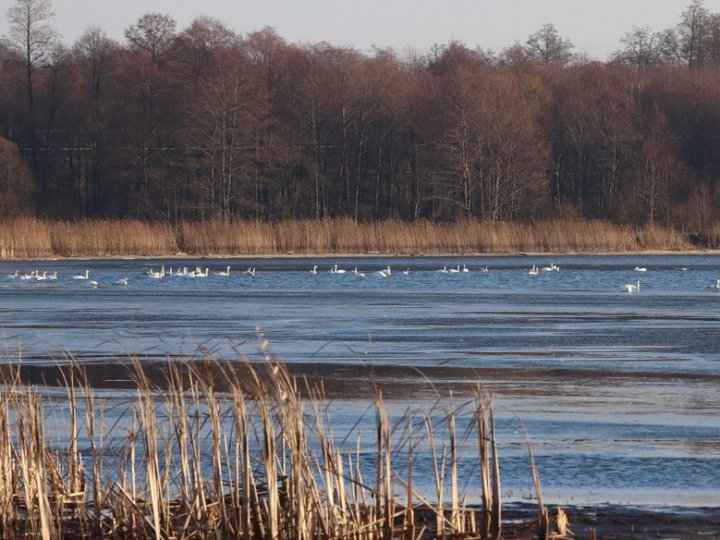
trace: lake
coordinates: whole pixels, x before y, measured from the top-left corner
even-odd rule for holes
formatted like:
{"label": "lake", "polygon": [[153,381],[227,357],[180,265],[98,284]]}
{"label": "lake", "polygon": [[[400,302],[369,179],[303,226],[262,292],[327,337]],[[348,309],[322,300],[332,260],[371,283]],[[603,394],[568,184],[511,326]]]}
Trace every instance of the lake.
{"label": "lake", "polygon": [[[332,406],[335,435],[365,428],[355,425],[372,395],[372,383],[381,387],[394,417],[434,401],[438,393],[465,400],[479,381],[496,395],[503,489],[506,500],[524,500],[532,494],[523,427],[528,429],[547,503],[580,505],[605,503],[659,506],[720,506],[720,293],[713,287],[720,276],[720,256],[691,255],[633,256],[402,257],[13,261],[0,263],[0,323],[7,358],[38,366],[66,363],[66,352],[95,370],[100,391],[117,392],[115,364],[123,364],[130,350],[150,364],[170,356],[194,359],[206,352],[219,359],[256,358],[258,333],[270,342],[274,352],[298,371],[324,379]],[[431,482],[429,465],[418,456],[419,482]],[[640,279],[640,291],[629,293],[625,287]],[[189,277],[198,266],[207,277]],[[467,461],[467,478],[472,477],[473,462]],[[536,276],[527,272],[535,263],[540,268]],[[90,279],[73,279],[88,269]],[[391,276],[379,271],[390,265]]]}

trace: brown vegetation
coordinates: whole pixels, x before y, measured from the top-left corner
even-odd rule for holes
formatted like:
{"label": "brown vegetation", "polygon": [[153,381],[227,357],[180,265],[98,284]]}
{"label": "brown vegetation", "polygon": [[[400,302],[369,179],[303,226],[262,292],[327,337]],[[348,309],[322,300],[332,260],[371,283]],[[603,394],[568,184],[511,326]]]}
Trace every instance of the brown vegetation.
{"label": "brown vegetation", "polygon": [[[617,253],[647,250],[681,250],[691,248],[690,242],[680,233],[660,226],[621,226],[599,221],[554,221],[530,223],[464,221],[449,223],[385,221],[359,223],[348,219],[332,220],[308,220],[274,223],[246,221],[228,223],[219,221],[180,224],[176,227],[160,223],[148,223],[134,220],[63,222],[23,218],[0,223],[0,257],[5,259],[66,257],[165,256],[174,256],[180,253],[195,256],[217,256],[349,254],[420,255],[443,254],[508,254],[524,252],[585,253]],[[720,239],[720,232],[705,240],[717,243]]]}
{"label": "brown vegetation", "polygon": [[[329,414],[320,389],[308,387],[304,399],[297,390],[301,383],[291,377],[262,342],[263,362],[254,366],[244,363],[241,377],[232,365],[208,361],[204,366],[168,363],[161,393],[148,379],[137,361],[132,369],[137,392],[123,404],[98,398],[78,367],[65,369],[62,384],[67,395],[43,395],[38,389],[24,386],[13,367],[6,368],[6,390],[0,396],[0,535],[4,538],[186,538],[349,539],[498,538],[502,529],[499,468],[492,396],[481,390],[467,403],[431,403],[426,412],[410,412],[400,421],[391,422],[379,391],[375,397],[376,440],[342,446],[333,436]],[[562,537],[568,532],[566,515],[561,511],[551,520],[544,505],[536,475],[538,510],[533,520],[505,530],[507,536]],[[479,461],[480,505],[470,506],[460,490],[457,455],[461,447],[475,451]],[[413,458],[420,444],[433,455],[435,481],[432,493],[420,493],[413,482]],[[467,424],[462,435],[455,426],[460,418]],[[402,465],[392,458],[404,455]]]}
{"label": "brown vegetation", "polygon": [[[658,32],[636,27],[625,36],[614,59],[603,63],[583,56],[549,24],[508,50],[492,51],[454,42],[434,47],[421,57],[378,48],[371,54],[325,43],[289,44],[270,27],[241,36],[218,20],[201,16],[180,30],[170,14],[146,13],[126,29],[124,43],[114,42],[101,28],[91,27],[72,46],[61,47],[53,28],[51,0],[17,0],[8,13],[8,36],[0,45],[0,109],[0,134],[21,151],[0,151],[0,212],[74,220],[86,218],[158,220],[170,223],[247,220],[269,222],[330,219],[418,221],[596,219],[631,225],[659,223],[707,236],[720,208],[720,17],[703,6],[702,0],[692,0],[675,27]],[[202,232],[183,226],[179,247],[189,250]],[[320,237],[323,250],[358,251],[343,234],[340,246]],[[269,240],[254,252],[286,251]],[[16,166],[21,157],[28,167]]]}

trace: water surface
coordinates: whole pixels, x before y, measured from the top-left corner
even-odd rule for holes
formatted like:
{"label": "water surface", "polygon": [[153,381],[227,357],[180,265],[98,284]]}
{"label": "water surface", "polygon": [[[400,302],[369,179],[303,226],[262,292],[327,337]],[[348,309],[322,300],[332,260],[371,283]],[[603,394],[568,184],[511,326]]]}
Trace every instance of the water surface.
{"label": "water surface", "polygon": [[[0,322],[8,356],[32,365],[65,363],[67,351],[79,362],[104,365],[124,361],[129,351],[140,353],[147,363],[171,355],[197,356],[199,346],[218,358],[237,359],[239,352],[255,358],[258,331],[268,340],[282,359],[307,370],[315,365],[333,393],[335,432],[350,429],[373,389],[367,374],[384,387],[394,415],[434,401],[436,392],[467,396],[479,380],[497,394],[504,490],[509,498],[527,498],[531,485],[520,418],[530,434],[546,496],[551,502],[720,505],[720,293],[713,287],[720,275],[720,256],[575,256],[571,257],[391,258],[33,261],[0,263]],[[209,269],[207,277],[177,276],[178,267]],[[560,268],[530,275],[526,269],[534,265]],[[625,286],[640,279],[640,293],[628,293]],[[167,273],[159,280],[148,276],[163,267]],[[418,458],[418,467],[430,475],[429,464]],[[393,271],[389,277],[378,272],[389,264]],[[90,279],[72,279],[88,269]],[[469,457],[467,479],[476,466]],[[230,276],[216,275],[230,265]],[[33,272],[47,279],[23,278]],[[346,273],[328,272],[335,264]],[[254,266],[255,276],[244,272]]]}

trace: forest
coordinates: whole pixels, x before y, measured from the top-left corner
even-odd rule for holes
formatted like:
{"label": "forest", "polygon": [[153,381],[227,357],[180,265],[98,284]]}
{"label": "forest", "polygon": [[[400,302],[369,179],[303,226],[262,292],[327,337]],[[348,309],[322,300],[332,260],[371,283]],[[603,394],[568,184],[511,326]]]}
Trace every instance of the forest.
{"label": "forest", "polygon": [[452,41],[420,54],[376,48],[370,54],[326,43],[292,44],[270,27],[240,35],[219,20],[201,16],[181,30],[169,14],[147,13],[126,29],[123,44],[110,39],[101,27],[90,27],[73,45],[63,44],[54,29],[51,0],[16,0],[7,13],[10,30],[0,43],[0,215],[63,219],[128,219],[165,222],[254,220],[272,222],[304,219],[462,221],[605,220],[616,224],[665,225],[702,233],[718,219],[720,157],[720,14],[710,12],[700,0],[693,0],[670,29],[630,28],[612,57],[602,61],[576,52],[550,23],[508,49],[496,52]]}

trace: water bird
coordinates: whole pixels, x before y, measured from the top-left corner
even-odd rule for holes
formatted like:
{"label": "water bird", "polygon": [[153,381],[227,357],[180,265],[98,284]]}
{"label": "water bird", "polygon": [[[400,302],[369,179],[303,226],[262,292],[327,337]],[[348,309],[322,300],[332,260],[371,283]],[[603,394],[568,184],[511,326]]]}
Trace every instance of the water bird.
{"label": "water bird", "polygon": [[127,286],[128,284],[128,278],[126,277],[121,277],[115,284]]}
{"label": "water bird", "polygon": [[376,273],[382,277],[390,277],[392,273],[390,265],[388,265],[385,269],[381,269]]}
{"label": "water bird", "polygon": [[534,263],[532,267],[533,268],[528,269],[528,274],[531,275],[538,275],[539,273],[539,269]]}
{"label": "water bird", "polygon": [[559,271],[559,266],[553,263],[549,263],[551,264],[542,268],[543,271]]}
{"label": "water bird", "polygon": [[220,276],[229,276],[230,274],[230,269],[231,269],[230,265],[228,265],[225,271],[219,271],[215,273],[215,275]]}
{"label": "water bird", "polygon": [[448,273],[449,271],[447,267],[447,265],[445,265],[442,269],[438,270],[439,272],[444,273]]}
{"label": "water bird", "polygon": [[93,288],[98,288],[99,284],[97,281],[93,280],[88,280],[87,282],[89,286],[90,286]]}
{"label": "water bird", "polygon": [[57,273],[55,270],[54,272],[46,277],[51,280],[57,280],[58,278]]}
{"label": "water bird", "polygon": [[365,277],[365,273],[361,272],[358,271],[357,267],[355,267],[353,271],[354,274],[359,277]]}
{"label": "water bird", "polygon": [[45,281],[47,278],[47,273],[45,270],[41,275],[38,273],[36,273],[35,277],[36,281]]}
{"label": "water bird", "polygon": [[717,279],[716,284],[714,286],[715,289],[719,291],[720,291],[720,279]]}
{"label": "water bird", "polygon": [[469,269],[466,264],[463,264],[462,268],[462,272],[464,273],[468,273],[469,271]]}
{"label": "water bird", "polygon": [[81,274],[72,276],[73,279],[80,280],[88,280],[89,278],[89,270],[86,269],[84,274]]}
{"label": "water bird", "polygon": [[256,271],[255,267],[249,267],[246,271],[245,273],[250,275],[254,277],[256,273]]}
{"label": "water bird", "polygon": [[460,271],[460,265],[458,264],[456,268],[450,268],[448,271],[451,273],[459,273]]}
{"label": "water bird", "polygon": [[317,271],[318,267],[317,265],[314,265],[312,269],[310,271],[311,274],[316,275],[317,275]]}
{"label": "water bird", "polygon": [[163,265],[160,271],[155,271],[151,268],[147,273],[147,276],[152,279],[159,279],[163,278],[165,274],[165,270]]}
{"label": "water bird", "polygon": [[406,268],[406,269],[402,271],[403,275],[410,275],[411,271],[410,268]]}
{"label": "water bird", "polygon": [[647,270],[647,268],[645,267],[636,266],[634,270],[637,272],[646,272]]}
{"label": "water bird", "polygon": [[624,286],[625,290],[629,293],[640,292],[641,280],[638,278],[635,284],[627,284]]}
{"label": "water bird", "polygon": [[486,266],[480,267],[480,271],[486,273],[489,271],[487,264]]}
{"label": "water bird", "polygon": [[338,268],[338,266],[336,263],[330,270],[329,272],[332,274],[343,274],[347,272],[343,269]]}

